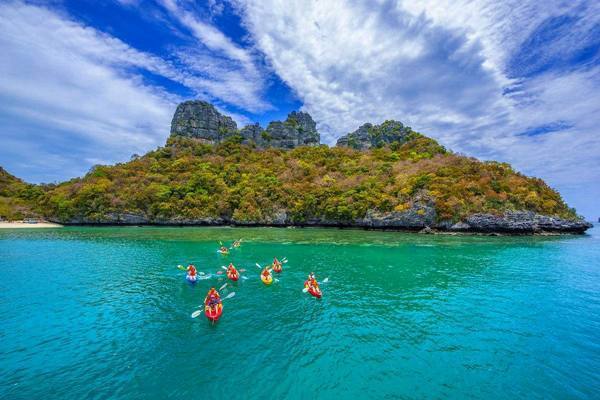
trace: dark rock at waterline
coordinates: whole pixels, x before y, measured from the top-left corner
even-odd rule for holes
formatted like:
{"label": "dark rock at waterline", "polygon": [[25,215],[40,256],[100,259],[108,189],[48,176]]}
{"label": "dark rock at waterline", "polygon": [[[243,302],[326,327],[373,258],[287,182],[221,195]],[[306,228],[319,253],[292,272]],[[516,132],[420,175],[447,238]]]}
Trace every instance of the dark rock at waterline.
{"label": "dark rock at waterline", "polygon": [[49,219],[53,222],[76,225],[83,224],[114,225],[198,225],[278,226],[311,226],[354,227],[372,229],[406,230],[424,233],[447,232],[468,233],[509,234],[577,233],[583,233],[593,225],[581,219],[575,220],[568,220],[540,215],[529,211],[519,211],[507,212],[503,215],[481,214],[474,214],[470,216],[463,222],[454,223],[447,221],[435,222],[435,211],[427,199],[420,199],[408,210],[401,212],[380,213],[372,210],[368,212],[365,218],[353,221],[339,221],[320,218],[313,218],[299,222],[290,220],[285,210],[280,210],[259,220],[245,220],[241,221],[231,217],[210,217],[193,219],[185,218],[176,218],[164,219],[151,217],[140,213],[111,213],[100,219],[96,218],[77,217],[66,220],[56,219]]}
{"label": "dark rock at waterline", "polygon": [[[467,231],[484,232],[530,233],[552,232],[582,233],[593,226],[589,223],[582,219],[569,220],[537,214],[531,211],[511,211],[499,216],[488,214],[473,214],[466,219],[465,224],[468,226]],[[465,230],[465,226],[462,226],[460,230]]]}
{"label": "dark rock at waterline", "polygon": [[415,230],[419,230],[428,227],[435,226],[437,215],[434,203],[432,199],[423,195],[418,195],[412,202],[409,209],[399,212],[391,212],[385,213],[369,210],[363,220],[358,222],[360,226],[372,228],[386,228],[390,229],[397,228]]}

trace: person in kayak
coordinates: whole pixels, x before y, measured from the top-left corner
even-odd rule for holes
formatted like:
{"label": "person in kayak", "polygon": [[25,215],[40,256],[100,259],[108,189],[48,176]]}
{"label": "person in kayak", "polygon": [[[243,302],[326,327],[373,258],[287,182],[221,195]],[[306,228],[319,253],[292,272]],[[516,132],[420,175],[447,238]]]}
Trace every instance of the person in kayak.
{"label": "person in kayak", "polygon": [[273,270],[274,271],[278,273],[282,272],[282,263],[275,257],[272,264]]}
{"label": "person in kayak", "polygon": [[221,301],[220,297],[218,293],[214,287],[209,290],[209,291],[204,301],[208,306],[212,308],[218,305]]}
{"label": "person in kayak", "polygon": [[232,247],[235,247],[236,248],[240,246],[241,244],[241,239],[239,240],[237,240],[233,242]]}
{"label": "person in kayak", "polygon": [[187,274],[191,277],[196,277],[197,271],[194,265],[190,264],[187,268]]}
{"label": "person in kayak", "polygon": [[314,272],[311,272],[308,276],[307,281],[310,287],[318,288],[318,285]]}
{"label": "person in kayak", "polygon": [[230,263],[227,269],[227,275],[237,275],[238,272],[232,263]]}
{"label": "person in kayak", "polygon": [[228,251],[227,247],[223,246],[221,246],[219,250],[222,253],[228,253]]}
{"label": "person in kayak", "polygon": [[269,278],[271,274],[271,273],[268,267],[265,267],[262,272],[262,276],[265,278]]}

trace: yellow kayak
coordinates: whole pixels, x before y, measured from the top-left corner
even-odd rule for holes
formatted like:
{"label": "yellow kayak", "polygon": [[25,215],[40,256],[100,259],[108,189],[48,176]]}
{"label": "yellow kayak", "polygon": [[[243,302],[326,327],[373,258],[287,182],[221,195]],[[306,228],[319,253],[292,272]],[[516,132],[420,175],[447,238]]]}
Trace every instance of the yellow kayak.
{"label": "yellow kayak", "polygon": [[273,281],[273,279],[272,275],[270,275],[267,277],[261,274],[261,278],[262,282],[266,285],[270,285]]}

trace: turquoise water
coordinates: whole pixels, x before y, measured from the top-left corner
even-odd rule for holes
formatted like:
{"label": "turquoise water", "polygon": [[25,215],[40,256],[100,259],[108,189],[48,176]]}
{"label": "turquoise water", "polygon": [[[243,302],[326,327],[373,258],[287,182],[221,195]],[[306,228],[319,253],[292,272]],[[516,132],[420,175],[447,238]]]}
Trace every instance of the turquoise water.
{"label": "turquoise water", "polygon": [[[326,229],[211,228],[68,228],[48,230],[0,230],[0,399],[40,399],[285,398],[444,398],[467,399],[523,398],[597,398],[600,391],[600,229],[598,225],[585,236],[539,237],[457,237]],[[237,294],[224,302],[224,316],[213,326],[204,318],[190,318],[210,286],[223,284],[215,277],[190,286],[175,265],[194,262],[200,271],[213,273],[230,260],[247,271],[246,278],[229,288]],[[257,263],[267,263],[274,256],[289,258],[277,283],[267,287],[260,283]],[[322,285],[324,296],[320,301],[301,291],[304,278],[312,269],[320,280],[328,277],[330,282]],[[243,246],[226,257],[216,254],[218,240],[228,241],[244,238]]]}

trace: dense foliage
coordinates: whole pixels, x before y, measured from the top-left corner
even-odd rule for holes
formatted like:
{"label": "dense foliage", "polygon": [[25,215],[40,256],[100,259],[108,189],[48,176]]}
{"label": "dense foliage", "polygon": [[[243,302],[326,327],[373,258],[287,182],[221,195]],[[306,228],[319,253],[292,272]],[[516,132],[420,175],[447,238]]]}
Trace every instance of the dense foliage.
{"label": "dense foliage", "polygon": [[10,174],[0,166],[0,218],[8,220],[19,220],[24,218],[37,216],[38,214],[35,210],[35,206],[37,201],[43,193],[42,187],[34,185],[28,184]]}
{"label": "dense foliage", "polygon": [[364,217],[368,210],[387,212],[401,212],[410,208],[416,197],[428,196],[435,204],[438,219],[457,221],[475,212],[501,213],[507,210],[530,210],[543,214],[571,218],[575,217],[574,210],[568,208],[559,195],[541,180],[524,176],[514,171],[508,164],[481,161],[450,153],[432,139],[415,133],[408,142],[361,152],[349,148],[301,147],[291,150],[266,149],[258,150],[242,144],[235,138],[216,146],[202,144],[192,139],[172,137],[166,146],[123,164],[95,167],[84,177],[63,183],[46,192],[40,200],[41,207],[47,215],[66,220],[83,217],[90,221],[101,221],[110,213],[130,213],[148,215],[152,220],[199,219],[222,217],[239,222],[269,223],[282,211],[297,224],[314,218],[349,222]]}

